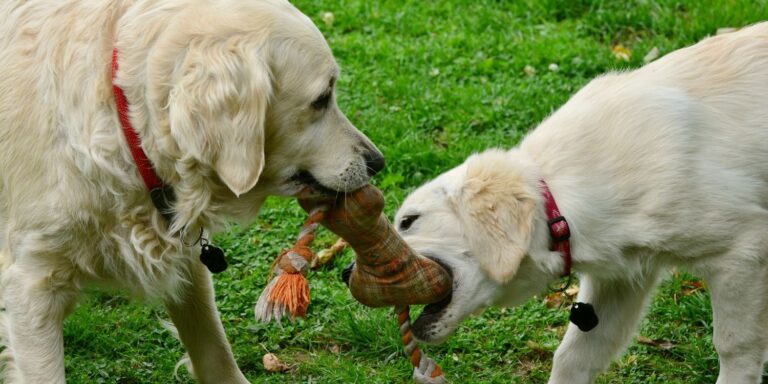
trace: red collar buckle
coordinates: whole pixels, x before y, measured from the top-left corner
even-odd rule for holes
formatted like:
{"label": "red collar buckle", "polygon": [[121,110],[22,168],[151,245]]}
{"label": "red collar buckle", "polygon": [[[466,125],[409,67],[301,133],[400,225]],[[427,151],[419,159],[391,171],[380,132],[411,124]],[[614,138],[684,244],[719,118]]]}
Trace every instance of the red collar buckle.
{"label": "red collar buckle", "polygon": [[553,196],[548,186],[542,178],[540,182],[544,199],[548,226],[553,245],[551,250],[560,252],[563,258],[564,266],[561,276],[570,276],[572,260],[571,253],[570,240],[571,232],[567,220],[561,214]]}
{"label": "red collar buckle", "polygon": [[569,240],[571,235],[568,223],[564,216],[560,216],[547,220],[552,240],[556,243]]}

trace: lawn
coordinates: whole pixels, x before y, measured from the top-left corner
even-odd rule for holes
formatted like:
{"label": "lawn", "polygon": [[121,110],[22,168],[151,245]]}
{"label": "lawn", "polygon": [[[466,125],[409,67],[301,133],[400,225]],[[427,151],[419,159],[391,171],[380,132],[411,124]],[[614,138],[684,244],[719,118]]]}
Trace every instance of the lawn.
{"label": "lawn", "polygon": [[[586,0],[504,1],[483,0],[459,1],[296,0],[295,5],[315,21],[328,40],[342,68],[337,101],[353,123],[375,142],[387,158],[387,168],[373,180],[385,193],[390,216],[410,190],[459,163],[471,153],[490,147],[511,147],[591,78],[607,71],[637,68],[654,48],[663,55],[714,33],[721,27],[739,27],[768,17],[768,1],[688,1],[680,0],[590,1]],[[337,276],[353,256],[349,251],[310,276],[313,299],[307,319],[281,326],[256,323],[252,308],[266,282],[272,258],[295,238],[304,216],[293,200],[273,199],[267,203],[258,221],[246,228],[235,227],[215,238],[228,254],[230,269],[215,278],[218,306],[241,369],[253,383],[409,383],[411,369],[402,352],[391,310],[371,310],[355,303]],[[167,317],[158,303],[140,304],[120,293],[92,291],[65,324],[66,366],[70,383],[185,383],[193,381],[183,369],[174,378],[174,366],[183,353],[182,347],[157,321]],[[568,313],[540,297],[514,309],[492,309],[466,322],[446,344],[425,348],[443,367],[452,383],[546,383],[552,355],[565,329]],[[637,339],[597,382],[601,383],[714,383],[719,368],[711,337],[712,320],[706,286],[681,270],[661,286]],[[286,373],[266,373],[260,359],[270,351],[291,367]],[[325,231],[315,243],[322,248],[336,240]]]}

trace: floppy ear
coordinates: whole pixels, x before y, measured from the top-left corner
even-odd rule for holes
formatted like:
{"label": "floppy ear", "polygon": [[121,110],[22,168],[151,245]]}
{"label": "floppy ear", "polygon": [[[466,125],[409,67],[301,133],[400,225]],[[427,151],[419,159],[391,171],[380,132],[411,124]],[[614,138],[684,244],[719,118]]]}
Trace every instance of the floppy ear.
{"label": "floppy ear", "polygon": [[508,154],[499,150],[492,150],[470,157],[467,161],[466,179],[454,200],[459,217],[463,224],[464,232],[474,256],[484,271],[493,279],[501,283],[509,281],[516,273],[521,262],[528,250],[531,242],[536,201],[529,185],[519,165],[511,161]]}
{"label": "floppy ear", "polygon": [[256,54],[256,50],[235,42],[225,40],[192,42],[179,69],[180,73],[169,97],[169,113],[171,133],[182,152],[182,156],[192,156],[204,164],[213,167],[221,181],[237,196],[250,190],[257,182],[264,166],[265,123],[267,107],[271,93],[271,77],[267,64]]}

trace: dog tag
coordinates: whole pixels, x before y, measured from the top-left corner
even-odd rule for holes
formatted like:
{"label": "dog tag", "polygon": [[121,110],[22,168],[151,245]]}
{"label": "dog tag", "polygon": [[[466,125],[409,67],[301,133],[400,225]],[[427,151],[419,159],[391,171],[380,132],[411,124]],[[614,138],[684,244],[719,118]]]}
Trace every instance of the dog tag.
{"label": "dog tag", "polygon": [[201,251],[200,258],[201,262],[208,268],[210,272],[215,274],[222,272],[227,269],[228,265],[223,250],[207,243],[203,243],[201,247]]}
{"label": "dog tag", "polygon": [[583,303],[577,302],[572,305],[569,320],[577,326],[582,332],[588,332],[595,328],[598,325],[599,321],[592,305],[588,303]]}

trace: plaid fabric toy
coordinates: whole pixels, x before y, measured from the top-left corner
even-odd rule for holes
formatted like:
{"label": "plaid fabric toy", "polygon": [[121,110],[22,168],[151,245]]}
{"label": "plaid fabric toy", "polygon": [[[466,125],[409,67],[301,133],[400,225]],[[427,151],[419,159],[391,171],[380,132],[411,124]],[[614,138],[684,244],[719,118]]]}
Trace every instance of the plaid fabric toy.
{"label": "plaid fabric toy", "polygon": [[370,307],[398,306],[434,303],[446,297],[452,290],[452,279],[449,273],[437,263],[420,255],[407,245],[383,213],[384,198],[380,190],[370,185],[332,201],[313,200],[307,199],[298,201],[307,212],[313,212],[319,206],[325,206],[326,210],[320,222],[324,226],[347,241],[356,253],[356,263],[349,280],[350,292],[359,302]]}

